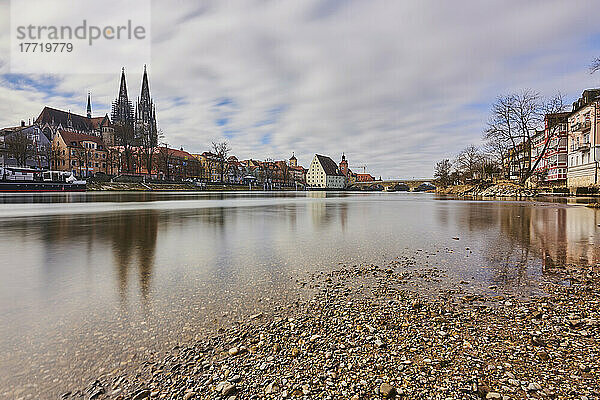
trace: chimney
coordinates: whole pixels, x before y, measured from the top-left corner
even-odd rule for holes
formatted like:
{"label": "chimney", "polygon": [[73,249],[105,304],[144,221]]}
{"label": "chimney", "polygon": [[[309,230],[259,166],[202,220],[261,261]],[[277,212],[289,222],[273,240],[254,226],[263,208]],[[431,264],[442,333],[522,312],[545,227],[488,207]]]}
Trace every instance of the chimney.
{"label": "chimney", "polygon": [[23,120],[21,120],[21,127],[25,127],[25,121]]}

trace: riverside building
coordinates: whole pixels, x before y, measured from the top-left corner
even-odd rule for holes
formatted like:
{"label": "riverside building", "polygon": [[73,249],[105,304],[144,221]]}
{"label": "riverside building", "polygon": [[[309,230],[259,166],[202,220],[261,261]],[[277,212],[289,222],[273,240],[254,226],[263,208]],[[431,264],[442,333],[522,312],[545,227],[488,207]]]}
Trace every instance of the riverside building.
{"label": "riverside building", "polygon": [[580,188],[597,187],[599,183],[600,137],[598,137],[598,131],[600,107],[600,89],[588,89],[583,92],[581,97],[577,101],[573,103],[573,108],[568,120],[568,162],[567,185],[573,192]]}
{"label": "riverside building", "polygon": [[306,178],[308,186],[312,188],[333,189],[341,189],[345,188],[346,177],[344,175],[340,170],[337,165],[330,157],[322,155],[315,154],[307,173]]}

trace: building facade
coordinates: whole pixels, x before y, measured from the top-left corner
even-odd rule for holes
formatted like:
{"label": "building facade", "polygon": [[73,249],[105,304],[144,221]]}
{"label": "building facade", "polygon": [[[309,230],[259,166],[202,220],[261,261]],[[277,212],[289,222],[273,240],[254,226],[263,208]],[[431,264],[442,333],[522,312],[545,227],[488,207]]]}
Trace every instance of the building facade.
{"label": "building facade", "polygon": [[306,178],[308,186],[313,188],[332,189],[341,189],[345,188],[346,179],[336,163],[329,157],[322,155],[316,154],[315,155],[308,170]]}
{"label": "building facade", "polygon": [[220,179],[220,161],[217,155],[207,151],[200,154],[193,154],[194,157],[199,161],[202,168],[202,173],[200,179],[207,182],[218,182]]}
{"label": "building facade", "polygon": [[568,161],[567,184],[568,188],[580,188],[598,186],[599,180],[598,171],[598,163],[600,159],[600,141],[598,136],[600,93],[600,89],[588,89],[583,92],[581,97],[577,101],[573,103],[573,108],[568,120]]}
{"label": "building facade", "polygon": [[532,162],[536,163],[541,154],[541,159],[540,159],[535,170],[537,176],[541,179],[540,183],[547,184],[554,186],[565,186],[567,180],[568,158],[568,135],[567,131],[569,112],[560,112],[562,113],[546,114],[544,120],[544,129],[535,134],[532,147]]}
{"label": "building facade", "polygon": [[92,176],[97,173],[107,173],[108,149],[102,140],[97,136],[62,130],[59,130],[52,141],[51,160],[51,169],[61,171],[70,171],[76,176],[82,178]]}
{"label": "building facade", "polygon": [[348,161],[347,160],[345,154],[342,154],[342,157],[340,162],[339,165],[340,172],[345,176],[346,180],[346,187],[354,185],[358,180],[357,178],[358,174],[353,172],[349,167]]}
{"label": "building facade", "polygon": [[26,125],[25,121],[21,121],[21,126],[6,128],[0,130],[0,165],[11,166],[17,166],[44,169],[42,168],[48,168],[50,161],[50,155],[51,143],[41,130],[37,125]]}
{"label": "building facade", "polygon": [[[525,173],[530,170],[531,160],[531,142],[527,139],[518,144],[514,148],[510,148],[503,160],[503,169],[505,172],[507,178],[518,181],[522,179]],[[531,136],[535,138],[535,134]]]}
{"label": "building facade", "polygon": [[306,176],[307,170],[298,164],[297,159],[293,153],[289,160],[289,172],[292,180],[303,185],[306,183]]}
{"label": "building facade", "polygon": [[88,108],[87,113],[90,117],[75,114],[70,112],[49,107],[45,107],[35,121],[34,124],[42,131],[49,141],[52,141],[59,130],[65,130],[99,137],[103,139],[111,139],[114,134],[114,130],[110,118],[106,115],[102,117],[91,117],[91,109],[88,96]]}
{"label": "building facade", "polygon": [[375,181],[375,178],[371,175],[367,173],[357,173],[356,176],[356,182],[370,182]]}

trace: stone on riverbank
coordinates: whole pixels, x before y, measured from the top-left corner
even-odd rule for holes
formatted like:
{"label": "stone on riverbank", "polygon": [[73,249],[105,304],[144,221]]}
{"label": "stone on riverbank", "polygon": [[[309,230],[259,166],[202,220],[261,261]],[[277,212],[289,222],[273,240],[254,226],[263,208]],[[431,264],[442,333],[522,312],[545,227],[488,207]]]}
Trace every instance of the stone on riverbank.
{"label": "stone on riverbank", "polygon": [[[555,275],[554,279],[546,278],[541,285],[542,294],[527,297],[506,293],[501,296],[470,291],[462,285],[440,287],[429,296],[418,290],[420,282],[428,283],[442,274],[438,269],[415,266],[413,262],[398,260],[383,266],[372,265],[341,266],[331,271],[315,273],[308,281],[311,288],[310,297],[277,307],[259,319],[235,323],[197,341],[176,346],[163,355],[144,360],[129,370],[102,377],[97,385],[121,391],[124,400],[136,397],[140,386],[159,394],[157,398],[181,398],[194,391],[194,398],[225,399],[267,398],[338,398],[355,399],[392,398],[394,393],[403,398],[479,399],[562,398],[596,398],[600,396],[597,356],[600,351],[600,271],[596,268],[548,267],[546,271]],[[66,397],[74,399],[81,391],[73,391]],[[573,284],[564,285],[567,276]]]}

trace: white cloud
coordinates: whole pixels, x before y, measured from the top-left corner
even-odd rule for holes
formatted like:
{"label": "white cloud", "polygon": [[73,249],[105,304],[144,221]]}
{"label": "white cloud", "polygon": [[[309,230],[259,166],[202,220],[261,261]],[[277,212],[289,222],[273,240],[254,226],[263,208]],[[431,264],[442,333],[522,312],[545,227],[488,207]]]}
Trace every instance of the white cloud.
{"label": "white cloud", "polygon": [[[528,87],[549,95],[558,90],[574,98],[585,88],[600,84],[599,77],[588,75],[586,65],[600,53],[600,45],[594,42],[600,32],[594,19],[594,2],[534,1],[451,2],[329,1],[198,1],[153,2],[152,60],[140,60],[138,70],[128,70],[128,85],[131,98],[139,95],[142,64],[149,63],[151,90],[157,105],[159,123],[170,144],[198,152],[207,150],[211,141],[229,134],[232,150],[241,158],[287,158],[294,150],[301,163],[307,165],[315,152],[328,154],[337,160],[343,150],[353,166],[365,163],[374,175],[388,177],[430,176],[435,160],[451,156],[468,144],[479,142],[488,107],[497,94]],[[118,89],[119,70],[112,75],[70,75],[66,66],[64,75],[53,77],[56,85],[51,92],[30,85],[22,88],[9,85],[10,75],[0,76],[0,125],[9,125],[38,112],[43,105],[84,109],[86,90],[92,90],[96,112],[106,112]],[[231,99],[234,105],[216,106],[221,99]]]}

